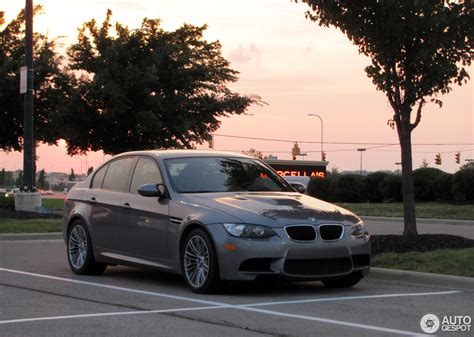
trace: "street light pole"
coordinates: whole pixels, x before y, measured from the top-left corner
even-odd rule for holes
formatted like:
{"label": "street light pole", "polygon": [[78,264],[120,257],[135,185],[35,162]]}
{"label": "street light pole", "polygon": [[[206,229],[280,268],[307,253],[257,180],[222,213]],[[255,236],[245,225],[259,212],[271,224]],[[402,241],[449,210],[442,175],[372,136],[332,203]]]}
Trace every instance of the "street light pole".
{"label": "street light pole", "polygon": [[33,0],[26,0],[25,11],[25,55],[27,71],[27,82],[26,91],[24,99],[24,129],[23,158],[23,171],[24,180],[23,184],[27,189],[28,191],[32,191],[34,181],[33,177],[34,173],[34,155],[33,148],[34,144],[33,123],[33,112],[34,108],[33,103]]}
{"label": "street light pole", "polygon": [[363,152],[367,151],[366,150],[365,148],[359,148],[356,150],[360,152],[360,175],[362,175],[362,165],[363,159],[362,161],[363,157]]}
{"label": "street light pole", "polygon": [[400,171],[400,168],[402,163],[400,162],[396,162],[395,165],[397,165],[397,170]]}
{"label": "street light pole", "polygon": [[322,117],[317,114],[309,113],[308,112],[307,116],[310,116],[319,118],[321,125],[321,143],[320,141],[321,147],[321,160],[324,160],[323,140],[323,121]]}

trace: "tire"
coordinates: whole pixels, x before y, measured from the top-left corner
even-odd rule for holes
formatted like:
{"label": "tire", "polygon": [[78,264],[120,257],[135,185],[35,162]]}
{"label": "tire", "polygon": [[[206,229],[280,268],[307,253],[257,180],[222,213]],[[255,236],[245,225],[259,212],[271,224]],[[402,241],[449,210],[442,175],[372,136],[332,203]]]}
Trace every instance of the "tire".
{"label": "tire", "polygon": [[320,281],[327,287],[330,288],[349,288],[356,285],[363,277],[361,273],[360,272],[356,272],[342,278],[334,279],[328,279]]}
{"label": "tire", "polygon": [[217,256],[212,242],[208,234],[202,229],[193,229],[187,236],[184,242],[181,253],[181,262],[184,279],[193,292],[198,293],[212,293],[217,292],[220,288],[221,282],[219,274],[219,270]]}
{"label": "tire", "polygon": [[67,240],[67,255],[69,264],[71,269],[75,274],[82,275],[99,275],[103,273],[107,267],[107,265],[102,263],[96,262],[94,256],[90,236],[86,226],[82,220],[75,220],[72,224],[69,230]]}

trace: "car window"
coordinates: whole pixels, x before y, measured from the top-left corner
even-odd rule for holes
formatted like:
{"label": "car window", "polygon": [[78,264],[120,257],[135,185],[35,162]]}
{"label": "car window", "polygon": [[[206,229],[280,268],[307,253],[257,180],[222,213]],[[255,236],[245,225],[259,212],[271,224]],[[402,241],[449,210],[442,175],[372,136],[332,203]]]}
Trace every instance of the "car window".
{"label": "car window", "polygon": [[189,158],[165,159],[165,166],[174,188],[180,193],[230,192],[231,191],[294,191],[289,184],[260,162],[254,159],[242,158],[197,157]]}
{"label": "car window", "polygon": [[147,158],[140,157],[135,168],[131,183],[130,189],[129,191],[136,194],[139,187],[145,184],[157,184],[162,183],[162,178],[159,169],[154,160]]}
{"label": "car window", "polygon": [[107,170],[108,165],[105,165],[96,172],[93,178],[92,185],[91,183],[91,188],[101,188],[102,186],[103,179]]}
{"label": "car window", "polygon": [[111,162],[105,176],[102,188],[111,190],[120,191],[125,191],[127,185],[130,172],[133,165],[135,161],[135,157],[126,157]]}

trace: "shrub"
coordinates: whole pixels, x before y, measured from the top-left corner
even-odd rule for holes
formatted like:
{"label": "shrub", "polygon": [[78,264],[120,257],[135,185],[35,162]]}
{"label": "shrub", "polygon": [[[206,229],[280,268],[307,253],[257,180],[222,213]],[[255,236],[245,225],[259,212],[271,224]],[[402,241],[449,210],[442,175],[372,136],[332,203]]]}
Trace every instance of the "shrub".
{"label": "shrub", "polygon": [[387,178],[390,174],[385,172],[375,172],[367,175],[366,180],[367,198],[369,202],[381,202],[385,201],[384,189],[384,185]]}
{"label": "shrub", "polygon": [[474,168],[468,168],[466,169],[462,169],[456,172],[453,177],[453,185],[452,192],[453,190],[454,199],[458,201],[474,201]]}
{"label": "shrub", "polygon": [[415,201],[435,201],[437,198],[437,194],[435,184],[436,179],[437,179],[446,172],[444,172],[435,168],[426,168],[420,168],[413,171],[413,175],[415,194]]}
{"label": "shrub", "polygon": [[329,188],[333,195],[334,200],[340,202],[353,202],[351,203],[366,202],[367,200],[367,194],[366,190],[365,179],[363,176],[355,174],[342,174],[336,179],[330,182]]}
{"label": "shrub", "polygon": [[401,175],[396,175],[390,174],[384,178],[382,187],[382,191],[385,201],[394,202],[400,202],[403,200],[402,193],[402,182]]}
{"label": "shrub", "polygon": [[329,175],[324,178],[316,177],[312,177],[309,182],[307,188],[307,194],[313,197],[328,201],[332,200],[331,199],[329,192],[329,188],[331,178],[332,179],[330,175]]}
{"label": "shrub", "polygon": [[15,200],[14,198],[0,197],[0,207],[1,209],[5,209],[14,210],[15,204]]}
{"label": "shrub", "polygon": [[453,175],[449,173],[444,172],[436,178],[434,182],[436,200],[443,201],[452,201],[453,199],[452,186],[453,188]]}

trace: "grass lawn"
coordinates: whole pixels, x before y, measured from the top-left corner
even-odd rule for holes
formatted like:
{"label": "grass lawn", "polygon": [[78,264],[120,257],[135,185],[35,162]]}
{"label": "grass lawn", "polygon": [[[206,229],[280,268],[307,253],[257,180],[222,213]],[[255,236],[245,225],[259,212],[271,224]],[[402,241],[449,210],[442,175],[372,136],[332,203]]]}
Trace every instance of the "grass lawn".
{"label": "grass lawn", "polygon": [[[431,202],[424,203],[416,203],[416,214],[418,218],[446,219],[461,220],[474,220],[474,205],[459,205]],[[337,203],[338,205],[351,211],[361,216],[403,217],[403,203]]]}
{"label": "grass lawn", "polygon": [[0,233],[42,233],[59,232],[62,230],[61,219],[29,219],[25,220],[7,219],[0,219]]}
{"label": "grass lawn", "polygon": [[462,276],[474,277],[474,248],[467,249],[447,250],[437,250],[429,252],[412,252],[399,254],[395,253],[386,253],[373,258],[371,266],[375,267],[404,270],[442,274]]}
{"label": "grass lawn", "polygon": [[64,208],[64,199],[60,198],[42,198],[42,206],[44,207],[51,208],[55,210],[63,210]]}

